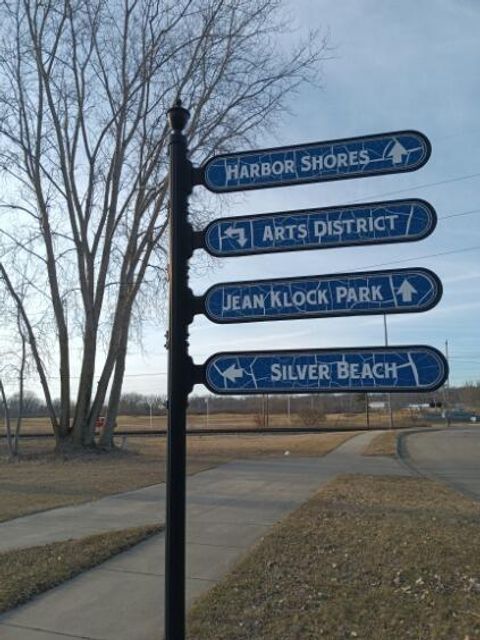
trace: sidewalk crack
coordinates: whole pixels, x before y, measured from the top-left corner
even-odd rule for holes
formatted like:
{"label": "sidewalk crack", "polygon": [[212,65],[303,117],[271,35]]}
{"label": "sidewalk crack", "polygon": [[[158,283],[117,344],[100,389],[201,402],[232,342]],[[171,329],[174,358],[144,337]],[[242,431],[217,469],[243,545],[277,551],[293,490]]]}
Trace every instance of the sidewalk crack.
{"label": "sidewalk crack", "polygon": [[2,626],[20,629],[24,629],[33,631],[37,631],[57,636],[60,638],[71,638],[79,640],[102,640],[98,638],[94,638],[90,636],[76,635],[69,634],[67,633],[54,631],[50,629],[43,628],[24,625],[0,621],[0,629]]}

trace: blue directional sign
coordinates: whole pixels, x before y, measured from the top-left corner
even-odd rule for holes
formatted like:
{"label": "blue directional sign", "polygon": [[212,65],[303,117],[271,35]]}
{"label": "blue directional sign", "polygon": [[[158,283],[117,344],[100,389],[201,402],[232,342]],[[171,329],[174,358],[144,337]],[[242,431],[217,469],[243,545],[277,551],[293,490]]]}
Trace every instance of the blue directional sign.
{"label": "blue directional sign", "polygon": [[437,221],[436,212],[428,202],[418,199],[403,199],[391,201],[341,206],[329,208],[316,208],[250,216],[232,217],[216,220],[209,224],[203,234],[203,248],[212,255],[223,257],[295,250],[317,249],[421,240],[429,235],[434,229]]}
{"label": "blue directional sign", "polygon": [[312,350],[298,351],[220,353],[212,356],[202,368],[203,382],[211,392],[222,394],[307,393],[366,392],[386,392],[427,391],[435,390],[443,384],[448,374],[448,365],[443,355],[435,349],[427,346],[403,346],[399,347]]}
{"label": "blue directional sign", "polygon": [[331,141],[317,142],[301,145],[249,151],[215,156],[207,161],[200,169],[200,179],[202,184],[210,190],[216,192],[226,192],[344,179],[410,171],[418,169],[427,162],[431,152],[430,141],[422,134],[415,131],[402,131]]}
{"label": "blue directional sign", "polygon": [[430,270],[419,268],[277,279],[246,282],[223,283],[215,285],[208,290],[203,298],[203,312],[211,320],[218,323],[230,323],[338,316],[367,315],[382,313],[401,313],[425,311],[437,304],[442,294],[442,286],[438,277]]}

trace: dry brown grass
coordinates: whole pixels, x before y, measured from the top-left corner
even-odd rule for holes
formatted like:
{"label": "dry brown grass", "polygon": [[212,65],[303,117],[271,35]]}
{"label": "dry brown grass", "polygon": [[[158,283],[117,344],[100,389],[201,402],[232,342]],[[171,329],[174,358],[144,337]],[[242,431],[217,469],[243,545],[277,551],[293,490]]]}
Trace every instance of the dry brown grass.
{"label": "dry brown grass", "polygon": [[158,524],[93,535],[79,539],[0,553],[0,613],[27,601],[33,597],[103,562],[117,554],[128,549],[162,530]]}
{"label": "dry brown grass", "polygon": [[348,432],[346,433],[307,434],[281,435],[228,435],[211,437],[207,436],[190,436],[188,440],[188,455],[193,459],[211,454],[221,457],[227,456],[231,459],[242,457],[273,456],[282,455],[288,450],[291,455],[306,456],[322,456],[357,434],[357,432]]}
{"label": "dry brown grass", "polygon": [[364,477],[343,477],[332,483],[275,528],[234,570],[227,578],[197,602],[189,618],[189,638],[193,640],[319,640],[345,640],[355,638],[367,640],[472,640],[480,638],[480,505],[428,480],[414,478]]}
{"label": "dry brown grass", "polygon": [[388,456],[392,457],[396,456],[397,448],[397,440],[398,432],[394,430],[381,433],[374,437],[366,447],[363,452],[363,455],[372,456]]}
{"label": "dry brown grass", "polygon": [[[0,503],[0,521],[6,520],[30,513],[56,507],[82,503],[108,495],[163,482],[165,477],[166,438],[138,438],[128,437],[125,448],[108,454],[93,454],[66,460],[55,456],[52,452],[52,443],[41,440],[26,440],[22,449],[25,455],[18,462],[9,462],[0,458],[0,488],[2,495]],[[281,455],[288,449],[292,455],[323,455],[351,437],[352,433],[342,434],[321,434],[286,436],[191,436],[188,440],[188,473],[193,474],[235,458],[271,455]]]}

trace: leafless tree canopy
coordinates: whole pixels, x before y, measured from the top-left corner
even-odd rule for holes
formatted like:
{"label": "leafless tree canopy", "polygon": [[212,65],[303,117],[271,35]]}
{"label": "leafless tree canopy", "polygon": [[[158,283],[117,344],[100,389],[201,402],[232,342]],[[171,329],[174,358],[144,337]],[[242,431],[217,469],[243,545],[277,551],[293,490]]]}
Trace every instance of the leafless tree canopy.
{"label": "leafless tree canopy", "polygon": [[[84,446],[93,444],[95,420],[105,402],[109,406],[102,444],[109,445],[120,398],[128,337],[135,305],[152,294],[164,279],[166,262],[163,236],[166,228],[166,111],[180,95],[191,111],[188,134],[193,160],[198,162],[213,153],[251,144],[262,128],[275,122],[298,86],[315,78],[327,44],[315,34],[296,46],[282,24],[284,16],[281,0],[6,0],[0,3],[1,42],[0,53],[0,166],[5,180],[0,213],[0,279],[19,311],[59,444],[67,439]],[[48,378],[52,362],[58,363],[61,386],[60,410],[54,404]],[[82,362],[77,397],[71,398],[71,357]],[[43,336],[49,334],[49,361]],[[20,286],[29,295],[18,296]],[[94,384],[95,365],[99,383]],[[72,400],[76,411],[69,415]]]}

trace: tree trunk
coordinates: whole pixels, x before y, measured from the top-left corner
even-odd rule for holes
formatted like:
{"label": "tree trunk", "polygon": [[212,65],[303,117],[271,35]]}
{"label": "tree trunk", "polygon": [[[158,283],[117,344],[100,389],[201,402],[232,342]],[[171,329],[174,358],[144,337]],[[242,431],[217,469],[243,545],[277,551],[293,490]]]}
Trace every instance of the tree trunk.
{"label": "tree trunk", "polygon": [[22,330],[20,317],[17,317],[17,320],[22,344],[21,361],[19,375],[19,386],[18,409],[17,419],[15,429],[13,445],[14,455],[18,455],[20,434],[22,423],[24,400],[24,380],[26,361],[27,354],[26,349],[26,338]]}
{"label": "tree trunk", "polygon": [[8,452],[10,457],[14,457],[15,453],[12,442],[11,423],[9,409],[7,400],[4,388],[2,379],[0,379],[0,394],[2,402],[4,409],[4,416],[6,435],[6,439]]}
{"label": "tree trunk", "polygon": [[78,390],[76,407],[72,430],[72,434],[73,442],[80,447],[84,442],[88,433],[88,422],[90,406],[92,397],[95,368],[97,331],[95,326],[90,325],[86,327],[85,332],[83,358]]}
{"label": "tree trunk", "polygon": [[51,423],[57,444],[63,437],[63,433],[58,421],[51,395],[46,374],[33,329],[26,312],[22,301],[15,289],[5,269],[4,265],[0,261],[0,273],[7,288],[11,296],[14,301],[18,312],[24,324],[28,340],[40,380],[44,395]]}
{"label": "tree trunk", "polygon": [[116,367],[118,359],[121,353],[126,350],[126,343],[128,336],[129,323],[132,303],[132,299],[126,291],[122,298],[119,299],[112,328],[110,346],[103,369],[98,382],[95,396],[91,405],[83,443],[87,446],[93,446],[95,437],[95,427],[96,421],[104,404],[107,392],[109,382]]}
{"label": "tree trunk", "polygon": [[123,382],[125,369],[125,362],[127,350],[128,338],[128,328],[122,337],[122,345],[120,345],[114,373],[107,410],[106,420],[99,440],[99,446],[103,449],[111,450],[114,447],[113,436],[117,423],[116,421],[117,417]]}

